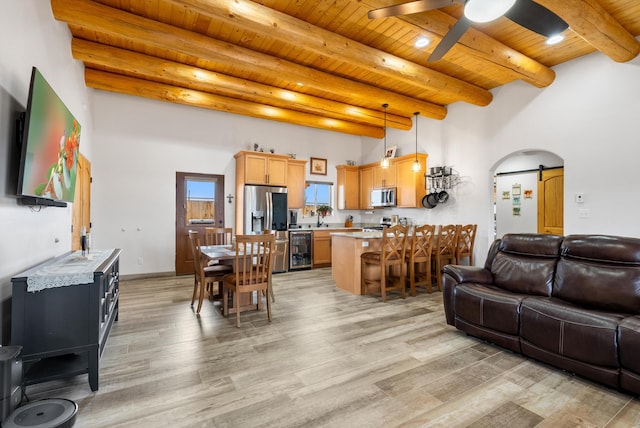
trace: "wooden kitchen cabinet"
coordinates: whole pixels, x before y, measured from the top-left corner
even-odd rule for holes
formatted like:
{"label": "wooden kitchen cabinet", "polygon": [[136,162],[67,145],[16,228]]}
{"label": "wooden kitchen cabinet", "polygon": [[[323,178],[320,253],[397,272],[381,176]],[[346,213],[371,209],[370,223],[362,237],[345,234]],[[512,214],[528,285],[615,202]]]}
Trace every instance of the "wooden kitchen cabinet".
{"label": "wooden kitchen cabinet", "polygon": [[270,154],[247,151],[241,151],[235,155],[236,161],[236,182],[241,182],[245,184],[280,186],[287,186],[288,155]]}
{"label": "wooden kitchen cabinet", "polygon": [[337,209],[342,210],[352,210],[359,209],[360,205],[360,178],[359,169],[357,166],[345,165],[336,165],[337,173],[337,186],[338,190],[337,197]]}
{"label": "wooden kitchen cabinet", "polygon": [[371,191],[373,188],[373,171],[375,167],[371,166],[366,167],[361,167],[359,172],[360,178],[360,191],[359,208],[364,210],[371,209]]}
{"label": "wooden kitchen cabinet", "polygon": [[379,165],[373,168],[373,188],[395,187],[397,183],[397,168],[395,159],[390,159],[388,168],[383,168]]}
{"label": "wooden kitchen cabinet", "polygon": [[422,168],[419,172],[413,172],[413,165],[416,158],[415,154],[410,156],[408,155],[398,159],[395,164],[396,166],[397,208],[413,208],[422,207],[422,199],[426,193],[425,182],[425,172],[427,155],[419,153],[417,156]]}
{"label": "wooden kitchen cabinet", "polygon": [[288,205],[290,209],[304,208],[305,202],[306,163],[308,162],[304,160],[297,160],[289,159],[287,169]]}
{"label": "wooden kitchen cabinet", "polygon": [[315,229],[313,232],[313,268],[330,267],[332,260],[332,242],[331,233],[340,232],[352,232],[358,229],[330,229],[332,230]]}

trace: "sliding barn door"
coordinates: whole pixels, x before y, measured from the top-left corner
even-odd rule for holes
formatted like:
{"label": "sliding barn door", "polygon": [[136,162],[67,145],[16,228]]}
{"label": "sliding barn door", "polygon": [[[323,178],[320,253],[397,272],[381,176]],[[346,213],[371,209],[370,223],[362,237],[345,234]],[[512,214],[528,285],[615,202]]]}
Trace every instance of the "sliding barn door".
{"label": "sliding barn door", "polygon": [[564,235],[563,222],[564,181],[564,170],[561,168],[541,171],[541,175],[538,184],[538,233]]}

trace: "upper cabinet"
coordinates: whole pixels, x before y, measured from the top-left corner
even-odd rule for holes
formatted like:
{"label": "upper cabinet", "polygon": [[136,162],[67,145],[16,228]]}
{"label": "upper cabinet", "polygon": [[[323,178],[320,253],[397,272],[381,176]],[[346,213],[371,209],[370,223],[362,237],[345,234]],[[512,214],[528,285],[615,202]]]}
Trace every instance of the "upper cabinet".
{"label": "upper cabinet", "polygon": [[359,167],[343,165],[337,166],[338,184],[338,209],[371,209],[371,190],[384,187],[397,187],[397,208],[420,208],[422,199],[426,193],[425,182],[425,177],[427,154],[418,153],[417,157],[422,169],[418,172],[413,171],[413,165],[416,159],[416,154],[406,155],[401,157],[390,159],[389,168],[383,168],[377,163],[368,164]]}
{"label": "upper cabinet", "polygon": [[360,208],[360,188],[359,184],[360,180],[359,173],[359,169],[357,166],[343,165],[339,165],[335,168],[337,169],[337,209],[344,210],[354,210]]}
{"label": "upper cabinet", "polygon": [[397,185],[397,181],[396,172],[397,174],[396,159],[390,159],[389,165],[387,168],[383,168],[379,165],[375,166],[373,170],[373,188],[395,187]]}
{"label": "upper cabinet", "polygon": [[417,157],[422,169],[418,172],[413,171],[413,165],[416,159],[415,155],[399,158],[395,163],[396,167],[397,207],[402,208],[409,208],[422,207],[421,203],[422,199],[426,193],[425,188],[425,175],[427,154],[418,154]]}
{"label": "upper cabinet", "polygon": [[288,155],[271,154],[247,151],[241,151],[235,155],[236,161],[236,179],[246,184],[281,186],[287,186],[287,177]]}
{"label": "upper cabinet", "polygon": [[377,167],[371,166],[365,167],[360,167],[359,175],[360,177],[360,198],[359,209],[371,209],[371,191],[373,188],[373,181],[374,169]]}
{"label": "upper cabinet", "polygon": [[288,198],[288,205],[290,209],[304,208],[305,204],[305,189],[306,167],[307,161],[288,159],[287,176]]}

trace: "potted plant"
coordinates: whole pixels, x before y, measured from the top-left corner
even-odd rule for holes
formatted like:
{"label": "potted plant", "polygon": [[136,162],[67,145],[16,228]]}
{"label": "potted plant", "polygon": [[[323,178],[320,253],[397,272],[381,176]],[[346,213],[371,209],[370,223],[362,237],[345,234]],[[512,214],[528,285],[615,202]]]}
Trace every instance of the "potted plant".
{"label": "potted plant", "polygon": [[317,210],[318,215],[322,216],[324,218],[327,214],[331,214],[333,209],[332,208],[332,207],[325,205],[320,205],[322,206],[318,206],[316,210]]}

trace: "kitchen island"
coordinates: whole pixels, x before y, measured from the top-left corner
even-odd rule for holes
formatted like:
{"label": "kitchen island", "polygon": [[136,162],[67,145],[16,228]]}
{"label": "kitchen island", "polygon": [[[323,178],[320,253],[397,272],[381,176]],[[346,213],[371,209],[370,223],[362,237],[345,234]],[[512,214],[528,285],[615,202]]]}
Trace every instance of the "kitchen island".
{"label": "kitchen island", "polygon": [[331,233],[332,245],[332,275],[337,287],[356,295],[363,294],[361,288],[361,264],[360,257],[362,253],[369,251],[377,251],[381,249],[382,235],[382,231],[375,231],[373,232],[337,232]]}

